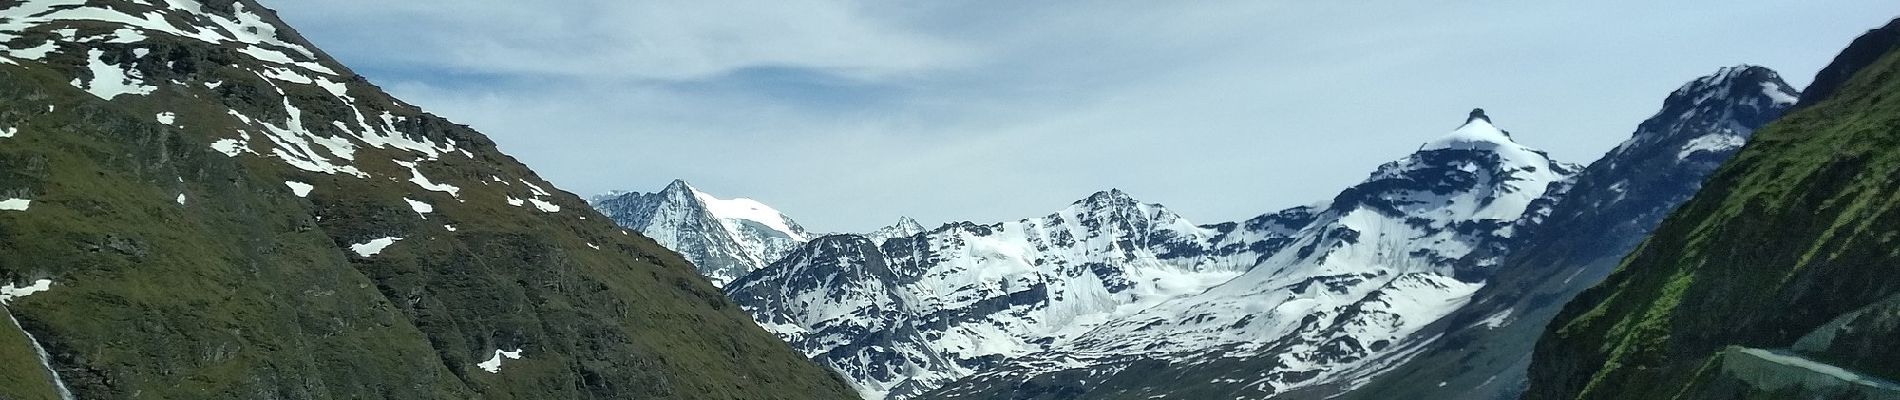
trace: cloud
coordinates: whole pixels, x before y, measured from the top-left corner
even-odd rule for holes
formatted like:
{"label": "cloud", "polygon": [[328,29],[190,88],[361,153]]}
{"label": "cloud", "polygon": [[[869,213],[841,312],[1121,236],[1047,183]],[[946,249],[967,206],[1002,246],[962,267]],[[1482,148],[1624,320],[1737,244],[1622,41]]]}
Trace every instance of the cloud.
{"label": "cloud", "polygon": [[709,3],[697,1],[619,1],[409,0],[403,1],[344,0],[338,1],[272,3],[299,17],[327,22],[314,28],[344,44],[343,53],[410,68],[448,70],[480,74],[523,74],[602,78],[670,80],[704,79],[758,66],[822,70],[839,76],[873,79],[959,65],[969,50],[951,42],[889,27],[866,15],[857,3],[815,0],[788,0]]}
{"label": "cloud", "polygon": [[864,231],[906,215],[928,222],[1007,220],[1046,214],[1094,191],[1117,187],[1206,223],[1234,220],[1325,198],[1463,121],[1470,107],[1484,107],[1520,140],[1566,161],[1588,162],[1622,139],[1681,82],[1743,61],[1775,67],[1799,85],[1856,34],[1887,19],[1882,0],[1827,0],[1821,5],[1692,1],[1655,4],[1633,0],[1593,2],[1094,2],[862,1],[684,2],[432,0],[269,2],[310,39],[404,99],[479,129],[562,188],[585,195],[617,189],[654,190],[679,177],[718,195],[760,198],[819,231]]}

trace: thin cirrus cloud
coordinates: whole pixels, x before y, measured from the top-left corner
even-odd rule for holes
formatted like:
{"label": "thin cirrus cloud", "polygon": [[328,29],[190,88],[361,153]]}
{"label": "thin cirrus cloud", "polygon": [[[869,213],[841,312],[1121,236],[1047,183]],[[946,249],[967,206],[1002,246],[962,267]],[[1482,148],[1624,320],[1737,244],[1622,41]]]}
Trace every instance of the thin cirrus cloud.
{"label": "thin cirrus cloud", "polygon": [[1083,2],[655,1],[342,0],[321,2],[268,2],[312,40],[402,98],[482,131],[564,189],[585,195],[613,190],[655,190],[680,177],[718,195],[757,197],[820,231],[864,231],[906,215],[928,222],[1008,220],[1045,214],[1097,190],[1120,188],[1204,223],[1234,220],[1323,199],[1461,122],[1466,110],[1481,106],[1523,143],[1584,164],[1621,140],[1677,85],[1721,67],[1743,63],[1770,66],[1800,86],[1856,34],[1893,17],[1884,1],[1826,0],[1797,4],[1770,1],[1596,2]]}
{"label": "thin cirrus cloud", "polygon": [[428,0],[396,2],[347,0],[312,4],[290,3],[274,4],[294,17],[320,21],[322,35],[351,46],[341,52],[370,55],[373,64],[483,74],[520,74],[598,79],[609,78],[672,80],[701,79],[759,66],[786,66],[818,69],[865,78],[959,65],[962,50],[951,43],[887,27],[861,15],[858,7],[840,3],[808,0],[758,1],[716,6],[690,1],[594,1],[562,0],[529,2],[494,0],[455,1]]}

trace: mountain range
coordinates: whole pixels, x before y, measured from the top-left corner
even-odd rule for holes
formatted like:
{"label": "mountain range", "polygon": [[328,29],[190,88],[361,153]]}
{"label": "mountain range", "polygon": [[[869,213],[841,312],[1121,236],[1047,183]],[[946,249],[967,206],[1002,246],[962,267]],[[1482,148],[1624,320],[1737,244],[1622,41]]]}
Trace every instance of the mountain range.
{"label": "mountain range", "polygon": [[[1412,375],[1432,360],[1463,351],[1461,335],[1497,335],[1527,346],[1555,306],[1606,273],[1602,259],[1624,253],[1671,209],[1695,192],[1701,180],[1745,142],[1753,130],[1794,104],[1798,94],[1766,68],[1739,65],[1695,80],[1670,94],[1662,109],[1624,143],[1588,167],[1553,161],[1543,152],[1520,144],[1481,110],[1474,110],[1458,128],[1375,170],[1366,180],[1327,200],[1230,223],[1197,225],[1159,204],[1146,204],[1119,190],[1101,191],[1047,216],[992,224],[961,222],[914,234],[841,234],[818,237],[725,286],[728,295],[770,330],[813,359],[843,374],[867,398],[1188,398],[1323,397],[1388,388],[1379,377]],[[1518,314],[1498,305],[1525,297],[1516,291],[1551,281],[1538,268],[1592,275],[1566,281]],[[1475,368],[1508,379],[1490,387],[1502,393],[1520,390],[1526,358]],[[1591,255],[1527,268],[1519,254],[1543,247]],[[1622,239],[1579,246],[1572,242],[1605,235]],[[1498,354],[1528,357],[1527,347],[1496,350]]]}

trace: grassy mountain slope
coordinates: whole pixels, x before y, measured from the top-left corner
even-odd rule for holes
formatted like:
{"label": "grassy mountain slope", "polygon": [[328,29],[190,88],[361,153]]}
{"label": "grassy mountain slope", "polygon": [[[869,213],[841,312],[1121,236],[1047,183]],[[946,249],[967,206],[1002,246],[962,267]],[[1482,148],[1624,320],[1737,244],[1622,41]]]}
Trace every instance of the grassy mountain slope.
{"label": "grassy mountain slope", "polygon": [[[1900,318],[1891,305],[1900,290],[1900,190],[1900,88],[1900,59],[1890,42],[1862,40],[1837,60],[1873,60],[1837,86],[1808,93],[1832,93],[1824,99],[1803,99],[1803,107],[1762,129],[1731,162],[1720,168],[1696,197],[1678,209],[1607,280],[1573,300],[1554,320],[1539,343],[1529,373],[1528,399],[1884,398],[1878,381],[1900,378]],[[1790,354],[1790,363],[1763,362],[1761,354]],[[1814,374],[1818,369],[1791,365],[1838,367],[1843,374]],[[1778,377],[1810,376],[1813,380],[1792,384]],[[1890,35],[1899,24],[1892,24],[1868,36]],[[1850,373],[1869,380],[1859,382],[1838,378]]]}
{"label": "grassy mountain slope", "polygon": [[[571,194],[560,192],[477,133],[392,98],[316,50],[300,56],[294,47],[309,45],[254,1],[92,2],[78,6],[159,18],[185,32],[218,30],[205,21],[260,18],[267,34],[292,45],[270,48],[335,72],[310,84],[286,80],[262,48],[142,29],[138,40],[125,41],[127,25],[103,20],[54,20],[0,37],[10,51],[0,66],[0,129],[17,132],[0,140],[0,199],[30,199],[27,210],[0,211],[0,284],[53,280],[51,290],[12,300],[4,307],[47,348],[53,368],[79,398],[511,398],[840,399],[854,396],[844,383],[765,333],[674,253],[619,229]],[[0,398],[51,398],[51,381],[17,328],[0,328]],[[154,88],[149,94],[96,95],[102,63]],[[359,171],[360,175],[285,161],[298,150]],[[382,237],[402,238],[372,256],[352,248]],[[521,351],[491,373],[480,366],[499,351]],[[294,140],[341,141],[350,151],[295,145]],[[38,60],[21,54],[47,43],[55,50]],[[384,120],[387,129],[358,128],[366,115]],[[303,197],[287,183],[295,181],[314,187]],[[430,152],[388,141],[426,143]]]}

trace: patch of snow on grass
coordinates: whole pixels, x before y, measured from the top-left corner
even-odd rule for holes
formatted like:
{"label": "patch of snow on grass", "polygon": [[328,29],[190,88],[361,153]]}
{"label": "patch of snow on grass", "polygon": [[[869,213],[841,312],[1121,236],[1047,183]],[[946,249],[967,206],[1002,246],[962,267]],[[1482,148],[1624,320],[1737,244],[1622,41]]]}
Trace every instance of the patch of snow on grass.
{"label": "patch of snow on grass", "polygon": [[399,237],[385,237],[371,240],[364,243],[354,244],[350,247],[352,251],[363,257],[369,257],[378,254],[390,245],[403,239]]}
{"label": "patch of snow on grass", "polygon": [[11,211],[26,211],[29,207],[32,200],[15,198],[8,198],[10,199],[0,200],[0,210]]}
{"label": "patch of snow on grass", "polygon": [[164,112],[156,114],[155,118],[159,123],[167,125],[174,125],[176,121],[176,114],[172,112]]}
{"label": "patch of snow on grass", "polygon": [[24,286],[16,286],[10,283],[0,287],[0,304],[5,304],[16,298],[22,297],[49,290],[53,282],[48,279],[40,279],[35,281],[32,285]]}
{"label": "patch of snow on grass", "polygon": [[483,370],[492,373],[499,373],[504,358],[509,359],[520,359],[522,351],[518,349],[513,351],[504,351],[497,349],[491,358],[476,365]]}
{"label": "patch of snow on grass", "polygon": [[73,84],[102,99],[109,100],[123,94],[144,95],[149,94],[156,90],[155,86],[144,85],[142,77],[135,71],[128,71],[120,67],[108,64],[103,59],[104,50],[98,49],[91,49],[88,53],[90,61],[89,68],[92,77],[91,81],[82,85],[80,80],[74,79]]}
{"label": "patch of snow on grass", "polygon": [[404,161],[395,161],[395,163],[409,169],[413,176],[408,180],[426,190],[448,193],[452,196],[459,198],[459,194],[460,188],[452,185],[436,183],[432,181],[421,173],[417,168],[417,163]]}
{"label": "patch of snow on grass", "polygon": [[531,198],[526,200],[533,204],[536,209],[545,212],[559,212],[562,208],[555,204],[536,198]]}
{"label": "patch of snow on grass", "polygon": [[433,207],[431,204],[424,202],[407,198],[402,199],[409,204],[413,211],[417,212],[419,214],[424,214],[433,212]]}
{"label": "patch of snow on grass", "polygon": [[307,197],[309,193],[313,190],[314,186],[306,183],[293,181],[285,181],[284,184],[292,190],[294,195],[298,197]]}

